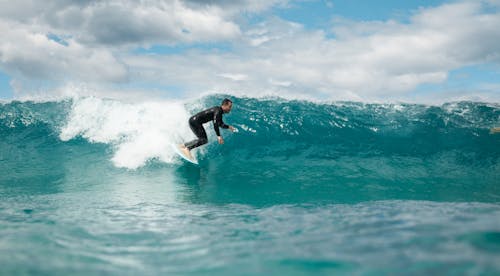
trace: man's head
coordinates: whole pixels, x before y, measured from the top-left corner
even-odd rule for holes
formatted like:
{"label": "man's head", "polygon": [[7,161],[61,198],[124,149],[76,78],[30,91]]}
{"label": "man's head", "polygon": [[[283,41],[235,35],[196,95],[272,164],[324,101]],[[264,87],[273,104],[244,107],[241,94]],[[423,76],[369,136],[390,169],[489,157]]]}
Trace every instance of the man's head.
{"label": "man's head", "polygon": [[222,101],[221,106],[221,107],[224,113],[229,113],[231,111],[232,107],[232,101],[230,99],[226,98]]}

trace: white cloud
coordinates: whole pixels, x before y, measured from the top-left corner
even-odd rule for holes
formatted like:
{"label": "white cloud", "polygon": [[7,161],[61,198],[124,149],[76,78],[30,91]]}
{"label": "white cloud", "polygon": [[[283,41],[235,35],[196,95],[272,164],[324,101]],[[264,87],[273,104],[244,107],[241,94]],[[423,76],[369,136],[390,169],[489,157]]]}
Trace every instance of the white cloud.
{"label": "white cloud", "polygon": [[[466,1],[417,10],[406,24],[392,20],[361,22],[338,18],[333,21],[331,30],[310,30],[299,24],[272,17],[258,24],[244,23],[243,17],[246,12],[262,12],[276,5],[286,5],[287,1],[214,0],[210,1],[106,1],[52,1],[45,5],[35,1],[22,0],[19,5],[10,6],[0,0],[0,68],[13,75],[34,78],[70,79],[90,82],[114,82],[149,83],[158,85],[180,87],[189,97],[201,92],[224,92],[253,95],[288,95],[301,98],[364,100],[376,100],[420,98],[410,93],[421,84],[436,84],[445,82],[450,71],[466,66],[485,63],[500,63],[500,15],[497,1]],[[194,43],[224,41],[231,44],[231,51],[188,50],[177,54],[159,55],[130,54],[129,50],[134,47],[157,44]],[[63,41],[59,42],[47,38],[47,34],[55,34]]]}
{"label": "white cloud", "polygon": [[226,40],[234,38],[240,35],[239,26],[233,20],[235,15],[244,12],[259,12],[267,9],[275,5],[287,3],[283,0],[266,1],[262,0],[256,1],[245,0],[233,1],[202,1],[190,0],[186,1],[176,0],[163,1],[159,0],[145,0],[141,1],[125,0],[98,1],[92,0],[63,0],[41,1],[28,0],[10,1],[0,0],[0,19],[18,23],[24,28],[35,29],[40,32],[51,32],[61,36],[70,36],[80,43],[113,46],[125,45],[134,47],[155,44],[168,44]]}
{"label": "white cloud", "polygon": [[[233,53],[217,54],[194,52],[181,56],[138,56],[127,58],[126,62],[134,68],[144,68],[158,73],[152,81],[164,81],[185,86],[188,91],[219,91],[254,95],[265,94],[289,94],[296,98],[304,94],[317,98],[367,100],[401,99],[421,84],[435,84],[445,82],[450,71],[465,66],[489,62],[498,62],[500,50],[500,32],[497,28],[500,24],[500,14],[496,12],[485,12],[481,3],[465,2],[420,10],[411,19],[409,23],[388,22],[352,22],[344,20],[336,21],[335,38],[328,38],[324,32],[305,29],[300,25],[274,18],[254,26],[244,32],[244,36],[237,42]],[[216,78],[222,74],[235,74],[247,76],[244,78]],[[168,68],[162,73],[162,68]]]}
{"label": "white cloud", "polygon": [[34,32],[21,28],[14,24],[8,24],[4,22],[0,22],[0,33],[2,33],[2,39],[0,42],[0,67],[14,76],[37,80],[63,80],[72,78],[79,79],[83,81],[102,81],[121,82],[126,80],[127,76],[127,69],[125,65],[114,57],[110,50],[99,48],[88,48],[71,39],[67,41],[67,46],[61,44],[49,39],[46,34]]}
{"label": "white cloud", "polygon": [[112,45],[120,44],[145,45],[157,43],[164,43],[171,44],[183,42],[214,41],[235,38],[240,32],[238,25],[225,19],[218,8],[209,6],[201,10],[188,9],[181,1],[161,2],[148,5],[132,2],[102,2],[87,8],[86,33],[82,40],[92,43]]}
{"label": "white cloud", "polygon": [[[224,91],[240,91],[247,94],[281,94],[285,92],[296,96],[308,94],[318,98],[383,100],[388,99],[400,99],[421,84],[435,84],[445,82],[450,71],[465,66],[484,63],[498,63],[500,54],[500,29],[500,14],[495,10],[485,10],[485,6],[477,1],[443,5],[436,8],[421,9],[412,17],[409,23],[388,22],[343,22],[335,28],[335,38],[327,38],[324,32],[307,30],[299,25],[277,19],[273,19],[259,25],[245,33],[246,45],[241,45],[235,54],[210,56],[190,56],[189,60],[198,60],[198,67],[206,68],[205,73],[198,72],[197,85]],[[234,71],[248,76],[247,82],[230,82],[213,84],[211,80],[213,72],[221,70],[216,64],[223,64],[225,70],[231,67]],[[170,64],[167,57],[165,61],[171,69],[183,63],[182,59]],[[347,30],[353,30],[350,34],[346,35]],[[286,91],[281,84],[286,83]]]}
{"label": "white cloud", "polygon": [[[13,77],[26,79],[44,79],[61,81],[66,79],[87,82],[122,82],[128,79],[127,66],[122,62],[120,56],[126,55],[128,50],[134,47],[158,44],[169,44],[227,40],[240,35],[240,27],[229,19],[233,12],[225,11],[221,5],[196,5],[190,7],[180,0],[164,1],[134,1],[130,0],[114,1],[84,1],[56,0],[44,2],[31,0],[9,1],[0,1],[0,69]],[[266,6],[262,4],[256,6],[250,5],[249,9],[260,9]],[[231,5],[232,10],[237,9]]]}
{"label": "white cloud", "polygon": [[218,74],[216,75],[224,78],[229,79],[233,81],[242,81],[248,79],[248,76],[244,74],[225,73],[224,73],[220,73],[222,74]]}

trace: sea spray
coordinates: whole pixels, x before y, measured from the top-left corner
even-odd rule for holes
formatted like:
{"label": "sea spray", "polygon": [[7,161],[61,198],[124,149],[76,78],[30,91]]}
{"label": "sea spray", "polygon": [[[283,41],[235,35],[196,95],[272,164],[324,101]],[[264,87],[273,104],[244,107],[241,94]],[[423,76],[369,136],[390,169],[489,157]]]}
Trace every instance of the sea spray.
{"label": "sea spray", "polygon": [[180,142],[183,137],[193,137],[186,123],[189,115],[181,102],[150,102],[137,104],[125,103],[112,100],[105,100],[92,97],[74,100],[66,125],[62,127],[60,135],[61,140],[67,141],[78,136],[82,137],[93,143],[103,143],[112,145],[115,151],[112,161],[118,167],[123,167],[134,169],[144,165],[147,161],[156,158],[164,162],[172,162],[174,156],[171,150],[170,144]]}

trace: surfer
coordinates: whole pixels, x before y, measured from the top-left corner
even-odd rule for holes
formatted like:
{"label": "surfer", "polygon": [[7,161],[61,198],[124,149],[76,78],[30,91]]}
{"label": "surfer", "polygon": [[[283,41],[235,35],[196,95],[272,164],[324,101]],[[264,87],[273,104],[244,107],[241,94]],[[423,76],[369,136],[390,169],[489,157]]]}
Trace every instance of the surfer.
{"label": "surfer", "polygon": [[190,127],[193,132],[197,138],[189,142],[180,145],[182,152],[191,159],[193,159],[190,151],[195,148],[205,144],[209,141],[208,140],[207,135],[203,126],[203,124],[208,122],[213,121],[214,128],[219,144],[223,144],[224,140],[220,134],[219,128],[231,129],[231,131],[235,131],[234,127],[225,124],[222,119],[222,114],[231,112],[232,106],[232,101],[226,98],[222,101],[221,106],[215,106],[200,112],[190,117],[189,122]]}

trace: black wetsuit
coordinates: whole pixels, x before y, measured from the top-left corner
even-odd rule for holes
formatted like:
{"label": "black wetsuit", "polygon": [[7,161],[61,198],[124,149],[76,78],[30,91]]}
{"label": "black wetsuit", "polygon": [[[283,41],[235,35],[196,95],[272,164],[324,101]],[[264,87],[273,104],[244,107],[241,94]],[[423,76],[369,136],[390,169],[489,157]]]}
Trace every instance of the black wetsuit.
{"label": "black wetsuit", "polygon": [[219,127],[226,128],[226,129],[230,127],[222,121],[223,109],[219,106],[216,106],[200,112],[192,116],[189,120],[189,124],[191,129],[197,137],[195,140],[185,143],[185,146],[190,150],[197,147],[207,143],[208,141],[207,135],[203,126],[203,124],[213,120],[214,129],[217,135],[220,136]]}

